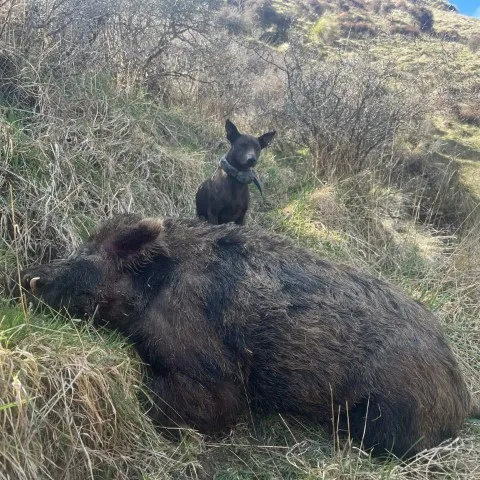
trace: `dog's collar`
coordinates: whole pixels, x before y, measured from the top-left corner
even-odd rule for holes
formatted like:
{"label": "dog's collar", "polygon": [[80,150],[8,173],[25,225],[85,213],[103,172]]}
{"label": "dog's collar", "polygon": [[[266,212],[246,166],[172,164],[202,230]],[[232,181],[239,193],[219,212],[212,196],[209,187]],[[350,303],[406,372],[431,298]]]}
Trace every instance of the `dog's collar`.
{"label": "dog's collar", "polygon": [[229,176],[233,178],[240,183],[247,184],[254,183],[257,188],[262,196],[263,198],[263,188],[259,179],[256,172],[251,168],[245,171],[240,171],[230,164],[227,159],[225,155],[221,157],[219,163],[219,167]]}

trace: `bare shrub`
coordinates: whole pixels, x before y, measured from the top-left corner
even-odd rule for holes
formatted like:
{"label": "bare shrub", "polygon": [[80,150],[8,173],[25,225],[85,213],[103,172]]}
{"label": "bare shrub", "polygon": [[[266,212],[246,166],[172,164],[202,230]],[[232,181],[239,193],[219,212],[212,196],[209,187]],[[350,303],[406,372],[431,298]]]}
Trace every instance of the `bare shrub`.
{"label": "bare shrub", "polygon": [[431,11],[425,7],[419,7],[415,8],[410,8],[410,12],[414,18],[421,32],[430,32],[433,28],[434,23],[434,19],[433,15]]}
{"label": "bare shrub", "polygon": [[307,3],[308,5],[313,11],[317,16],[322,16],[325,12],[326,8],[325,4],[318,0],[308,0]]}
{"label": "bare shrub", "polygon": [[361,171],[369,164],[367,160],[377,159],[382,156],[382,152],[389,151],[396,137],[406,130],[410,129],[428,108],[425,99],[421,100],[409,90],[408,94],[404,87],[394,81],[395,71],[393,64],[374,65],[367,53],[361,52],[348,56],[342,56],[322,62],[314,63],[305,61],[312,53],[296,45],[286,57],[284,71],[287,82],[287,89],[283,104],[277,113],[279,123],[284,123],[290,127],[294,140],[311,149],[315,163],[315,172],[319,169],[343,175]]}
{"label": "bare shrub", "polygon": [[271,0],[265,0],[256,10],[257,17],[260,24],[265,30],[273,27],[274,31],[268,31],[261,37],[265,37],[271,44],[279,44],[287,40],[287,34],[288,30],[293,23],[293,19],[288,15],[277,10]]}
{"label": "bare shrub", "polygon": [[461,122],[475,126],[480,124],[480,84],[473,79],[467,83],[447,85],[443,92],[441,97],[443,110],[447,116],[455,118]]}
{"label": "bare shrub", "polygon": [[480,98],[476,99],[473,97],[469,99],[466,99],[466,103],[459,103],[454,106],[453,110],[459,120],[466,123],[473,125],[480,126]]}
{"label": "bare shrub", "polygon": [[234,35],[244,35],[248,32],[251,27],[248,23],[241,11],[236,11],[233,9],[229,8],[223,10],[219,17],[219,24],[226,29],[229,34]]}
{"label": "bare shrub", "polygon": [[369,21],[366,21],[362,19],[358,20],[350,20],[346,19],[339,23],[340,28],[344,36],[351,38],[366,36],[374,36],[378,34],[378,31],[375,25]]}
{"label": "bare shrub", "polygon": [[[246,123],[244,128],[251,128],[251,124],[261,123],[258,128],[264,129],[266,114],[269,119],[272,106],[278,101],[278,97],[283,95],[284,87],[281,83],[279,70],[276,65],[281,55],[262,42],[238,37],[233,38],[224,31],[217,31],[210,42],[184,50],[185,61],[198,66],[192,83],[192,79],[184,76],[171,79],[175,97],[180,102],[184,102],[186,98],[197,110],[208,116],[218,116],[222,118],[241,116]],[[223,137],[223,133],[220,129],[218,137]],[[264,115],[259,123],[258,115]]]}
{"label": "bare shrub", "polygon": [[390,29],[390,33],[393,34],[398,34],[407,36],[416,37],[420,34],[420,30],[419,27],[415,26],[412,25],[395,23],[391,25]]}
{"label": "bare shrub", "polygon": [[471,51],[475,53],[479,51],[480,49],[480,34],[473,34],[468,40],[467,44]]}
{"label": "bare shrub", "polygon": [[434,3],[436,3],[436,8],[440,8],[441,10],[454,12],[458,13],[458,9],[457,8],[454,4],[447,0],[438,0]]}
{"label": "bare shrub", "polygon": [[381,12],[382,11],[383,1],[381,0],[372,0],[368,3],[367,8],[377,14]]}
{"label": "bare shrub", "polygon": [[216,13],[222,4],[219,0],[209,0],[205,2],[190,0],[179,2],[175,0],[148,1],[139,3],[132,0],[87,0],[79,4],[74,0],[63,0],[56,2],[32,2],[22,1],[17,4],[23,8],[23,13],[12,17],[0,33],[0,37],[18,50],[28,52],[29,58],[34,63],[39,59],[50,68],[55,67],[55,77],[69,76],[77,71],[91,71],[96,72],[108,70],[124,86],[145,81],[159,83],[170,75],[180,72],[185,65],[179,65],[174,61],[178,56],[179,45],[197,43],[215,24]]}
{"label": "bare shrub", "polygon": [[460,34],[457,30],[451,29],[452,30],[441,31],[440,33],[440,31],[436,33],[436,36],[444,41],[453,42],[458,42],[462,40],[462,38]]}

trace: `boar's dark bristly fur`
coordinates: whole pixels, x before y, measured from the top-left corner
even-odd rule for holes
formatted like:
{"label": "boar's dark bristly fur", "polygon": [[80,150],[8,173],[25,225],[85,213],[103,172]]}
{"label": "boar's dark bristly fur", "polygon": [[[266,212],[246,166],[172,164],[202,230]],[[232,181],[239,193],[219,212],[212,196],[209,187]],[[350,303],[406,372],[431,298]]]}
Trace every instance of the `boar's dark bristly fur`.
{"label": "boar's dark bristly fur", "polygon": [[434,316],[427,309],[387,283],[350,268],[325,261],[281,236],[231,224],[215,226],[197,220],[165,219],[143,219],[134,215],[120,215],[105,223],[79,250],[66,260],[27,269],[22,274],[22,285],[30,296],[37,296],[54,308],[65,307],[76,316],[91,315],[128,336],[150,369],[151,387],[157,396],[156,419],[165,426],[190,425],[208,434],[233,427],[239,416],[249,410],[298,414],[332,426],[332,414],[341,421],[338,427],[376,452],[390,451],[399,456],[409,456],[457,434],[471,408],[470,396],[451,351]]}

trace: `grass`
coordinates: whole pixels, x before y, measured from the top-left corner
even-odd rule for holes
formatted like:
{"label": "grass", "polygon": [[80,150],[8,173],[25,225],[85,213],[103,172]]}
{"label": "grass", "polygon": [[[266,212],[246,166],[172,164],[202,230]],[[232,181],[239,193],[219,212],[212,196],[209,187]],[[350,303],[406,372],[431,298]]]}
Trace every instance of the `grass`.
{"label": "grass", "polygon": [[141,387],[140,365],[123,339],[112,333],[97,332],[78,323],[55,317],[30,314],[27,322],[22,311],[0,303],[0,386],[2,435],[0,441],[0,478],[59,478],[74,479],[97,478],[140,478],[139,474],[154,474],[156,478],[168,478],[168,471],[188,466],[181,454],[174,459],[174,453],[179,454],[179,448],[170,444],[159,436],[141,406],[137,397]]}
{"label": "grass", "polygon": [[444,31],[459,31],[462,36],[468,37],[474,34],[478,33],[478,21],[474,18],[469,17],[451,12],[435,9],[433,10],[434,16],[434,21],[435,29],[441,32]]}
{"label": "grass", "polygon": [[[22,311],[2,303],[0,308],[2,365],[0,421],[5,432],[0,443],[4,479],[12,471],[19,478],[112,478],[288,479],[335,479],[474,478],[478,474],[480,437],[478,424],[468,424],[460,439],[427,452],[413,463],[381,462],[372,459],[356,445],[331,440],[324,431],[293,417],[243,418],[229,437],[214,440],[186,431],[181,442],[170,442],[150,423],[142,401],[141,369],[137,359],[124,340],[111,333],[101,332],[70,319],[30,314],[27,321]],[[282,158],[282,150],[265,151],[258,170],[266,185],[266,203],[253,191],[251,221],[285,234],[331,258],[360,266],[398,283],[438,313],[453,344],[472,391],[480,392],[480,360],[478,308],[468,287],[479,276],[474,270],[468,278],[461,257],[479,244],[468,245],[468,238],[451,252],[437,236],[404,214],[405,200],[401,191],[353,178],[339,182],[325,183],[301,174],[308,159],[308,152]],[[198,137],[187,127],[184,134],[166,135],[151,145],[177,162],[182,161],[182,155]],[[97,221],[85,212],[70,213],[75,242]],[[182,114],[176,111],[163,113],[170,132],[183,132]],[[8,241],[0,251],[7,265],[16,261]],[[135,169],[124,163],[122,173],[130,172],[129,182],[134,182]],[[217,150],[213,147],[211,160],[205,161],[206,171],[214,164]],[[87,168],[78,162],[75,179]],[[31,182],[35,184],[36,169],[30,174],[26,168]],[[32,233],[29,242],[41,238],[39,233]],[[195,170],[199,167],[192,162],[185,168]],[[62,182],[64,177],[57,173],[56,180]],[[212,128],[222,135],[221,126]],[[216,146],[212,136],[208,144]]]}
{"label": "grass", "polygon": [[338,259],[347,259],[348,240],[341,230],[347,215],[336,200],[333,188],[327,186],[317,188],[304,186],[299,192],[292,196],[287,204],[271,212],[270,216],[271,228],[280,233],[289,235],[299,243],[316,250],[328,257]]}
{"label": "grass", "polygon": [[[220,84],[231,89],[231,98],[220,112],[215,97],[191,98],[186,94],[190,80],[168,84],[173,99],[163,104],[144,86],[124,88],[108,69],[90,65],[88,70],[62,70],[64,78],[49,71],[54,51],[38,58],[26,51],[15,57],[19,70],[8,78],[15,88],[3,91],[0,86],[0,271],[64,255],[86,238],[89,230],[108,214],[126,209],[148,215],[194,215],[194,195],[198,185],[215,167],[225,149],[224,117],[232,116],[242,130],[271,128],[279,129],[273,146],[263,152],[257,171],[265,185],[264,201],[253,187],[248,222],[292,237],[325,257],[355,265],[400,285],[438,314],[472,392],[480,398],[479,127],[463,123],[440,109],[431,118],[432,132],[412,132],[412,144],[407,146],[422,156],[426,167],[414,178],[404,176],[399,182],[381,161],[350,177],[337,178],[329,171],[318,171],[315,176],[311,167],[316,160],[307,144],[299,142],[295,129],[281,123],[282,82],[269,63],[288,53],[288,43],[258,66],[257,42],[251,50],[238,50],[260,73],[255,82],[265,90],[248,92],[240,106],[235,95],[236,78],[248,78],[249,70],[235,70],[231,78],[222,68],[211,89]],[[461,437],[424,453],[412,463],[375,461],[357,446],[331,438],[323,430],[294,416],[243,417],[230,435],[214,439],[184,430],[180,441],[169,441],[147,416],[148,394],[142,385],[142,366],[129,343],[115,334],[54,313],[25,312],[0,297],[0,479],[480,479],[480,425],[472,420],[466,424]],[[480,70],[480,60],[462,44],[421,36],[415,40],[383,33],[375,40],[340,39],[336,28],[337,3],[331,2],[325,22],[304,13],[299,27],[318,40],[318,56],[355,54],[355,45],[368,49],[375,61],[381,63],[394,54],[400,73],[392,82],[420,76],[426,93],[452,84],[467,88]],[[440,30],[459,29],[466,38],[479,22],[435,10],[435,25]],[[464,230],[431,222],[444,205],[473,219]],[[446,185],[434,172],[451,174],[445,165],[450,161],[460,164],[460,182]],[[299,2],[275,0],[275,5],[288,14],[299,8]],[[386,18],[361,8],[382,33]],[[179,55],[175,49],[175,63],[184,55],[191,64],[205,66],[189,50]],[[266,110],[247,102],[251,92],[255,99],[269,98]],[[418,205],[427,201],[428,212],[419,219]],[[406,139],[396,139],[402,162]],[[408,23],[411,16],[402,10],[395,18]],[[15,219],[11,217],[10,187],[12,189]],[[413,180],[420,178],[418,189],[411,188]],[[278,90],[272,96],[270,79]],[[439,161],[435,171],[428,163]]]}
{"label": "grass", "polygon": [[[107,106],[105,97],[87,100],[85,110],[95,110],[95,114],[89,117],[83,110],[80,117],[69,109],[69,118],[64,119],[61,112],[39,125],[19,126],[14,134],[9,134],[4,150],[2,172],[4,182],[1,186],[2,199],[7,199],[8,186],[12,185],[17,219],[22,232],[22,251],[35,251],[37,259],[48,258],[51,254],[46,245],[35,245],[35,238],[42,238],[51,245],[55,244],[57,254],[66,251],[67,246],[76,245],[92,224],[91,218],[103,218],[111,212],[133,208],[146,214],[192,214],[195,189],[203,177],[202,167],[206,155],[204,139],[206,135],[200,124],[194,124],[191,118],[176,111],[167,111],[140,98],[124,98],[122,102],[117,99]],[[8,238],[9,221],[6,215],[0,222],[0,229],[3,239]],[[44,140],[56,137],[53,143]]]}

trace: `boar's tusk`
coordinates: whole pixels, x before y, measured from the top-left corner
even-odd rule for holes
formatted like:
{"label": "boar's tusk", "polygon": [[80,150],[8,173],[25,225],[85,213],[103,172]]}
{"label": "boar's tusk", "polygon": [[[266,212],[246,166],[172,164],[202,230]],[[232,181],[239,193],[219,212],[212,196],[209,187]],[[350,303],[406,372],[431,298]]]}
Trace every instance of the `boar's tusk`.
{"label": "boar's tusk", "polygon": [[32,292],[35,288],[38,281],[39,279],[40,281],[40,277],[35,277],[31,279],[29,283],[30,287],[30,289]]}

